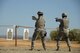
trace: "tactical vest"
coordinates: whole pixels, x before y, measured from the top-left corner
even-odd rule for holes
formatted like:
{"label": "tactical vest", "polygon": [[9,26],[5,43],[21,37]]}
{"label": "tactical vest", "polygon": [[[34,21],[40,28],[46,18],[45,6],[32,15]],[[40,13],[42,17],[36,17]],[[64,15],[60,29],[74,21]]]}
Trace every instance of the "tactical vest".
{"label": "tactical vest", "polygon": [[38,28],[44,29],[45,25],[45,19],[44,21],[43,17],[41,17],[36,21],[35,25],[37,29]]}
{"label": "tactical vest", "polygon": [[61,19],[63,20],[63,26],[66,30],[69,26],[69,20],[65,18]]}

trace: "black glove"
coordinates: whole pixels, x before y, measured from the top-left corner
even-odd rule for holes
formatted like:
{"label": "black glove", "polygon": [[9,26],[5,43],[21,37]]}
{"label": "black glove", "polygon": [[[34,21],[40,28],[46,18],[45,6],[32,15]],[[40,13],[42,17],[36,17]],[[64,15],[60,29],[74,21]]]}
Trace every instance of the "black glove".
{"label": "black glove", "polygon": [[45,32],[44,37],[47,35],[47,32]]}
{"label": "black glove", "polygon": [[58,20],[57,16],[55,19],[57,19],[55,21],[57,22],[58,21],[57,18]]}

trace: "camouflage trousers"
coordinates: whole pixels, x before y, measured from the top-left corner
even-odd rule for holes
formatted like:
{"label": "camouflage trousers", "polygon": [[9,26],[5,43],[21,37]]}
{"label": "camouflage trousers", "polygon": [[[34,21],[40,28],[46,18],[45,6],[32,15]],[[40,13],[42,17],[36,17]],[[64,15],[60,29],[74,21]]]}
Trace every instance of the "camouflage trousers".
{"label": "camouflage trousers", "polygon": [[34,47],[34,42],[36,39],[39,34],[42,42],[42,45],[44,49],[45,50],[46,50],[45,46],[44,39],[46,35],[46,31],[44,30],[36,30],[35,28],[35,30],[32,37],[31,48],[32,50]]}
{"label": "camouflage trousers", "polygon": [[71,44],[71,43],[68,36],[69,34],[69,30],[68,29],[64,29],[64,31],[59,31],[57,37],[57,49],[59,49],[60,43],[59,43],[62,38],[64,38],[67,44],[67,45],[69,48],[70,50]]}

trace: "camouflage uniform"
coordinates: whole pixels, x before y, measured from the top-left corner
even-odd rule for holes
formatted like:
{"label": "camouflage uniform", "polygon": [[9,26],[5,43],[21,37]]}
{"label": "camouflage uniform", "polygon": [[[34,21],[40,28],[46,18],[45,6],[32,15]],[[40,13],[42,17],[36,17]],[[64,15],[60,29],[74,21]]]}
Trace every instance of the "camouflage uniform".
{"label": "camouflage uniform", "polygon": [[59,29],[57,37],[57,49],[56,49],[58,52],[59,48],[59,44],[60,46],[59,42],[62,37],[64,37],[68,47],[69,47],[69,51],[71,51],[71,47],[69,37],[68,38],[69,32],[69,28],[68,30],[69,24],[69,20],[67,19],[67,15],[64,14],[66,13],[62,13],[62,19],[56,18],[56,22],[60,22]]}
{"label": "camouflage uniform", "polygon": [[45,35],[46,37],[46,32],[44,26],[45,28],[45,20],[43,18],[43,13],[41,12],[36,13],[38,14],[38,18],[35,23],[35,30],[33,34],[31,45],[31,50],[33,50],[34,46],[34,42],[38,34],[38,32],[41,38],[42,43],[44,50],[46,50],[44,40]]}

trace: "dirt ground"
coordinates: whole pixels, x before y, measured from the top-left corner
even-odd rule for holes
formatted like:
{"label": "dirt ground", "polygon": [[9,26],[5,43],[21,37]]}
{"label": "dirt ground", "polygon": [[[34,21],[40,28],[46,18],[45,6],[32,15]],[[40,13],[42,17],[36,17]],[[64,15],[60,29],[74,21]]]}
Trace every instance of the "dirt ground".
{"label": "dirt ground", "polygon": [[72,51],[70,52],[68,50],[68,46],[67,48],[66,42],[62,41],[61,40],[60,46],[60,50],[58,51],[56,51],[56,42],[54,41],[45,41],[46,46],[47,50],[45,52],[43,48],[40,40],[35,41],[35,43],[34,50],[32,51],[29,50],[31,46],[31,41],[29,40],[24,40],[18,39],[18,40],[17,44],[18,43],[16,48],[15,46],[15,41],[14,40],[10,40],[0,39],[0,53],[76,53],[80,53],[80,44],[77,44],[77,41],[72,41],[71,44]]}

